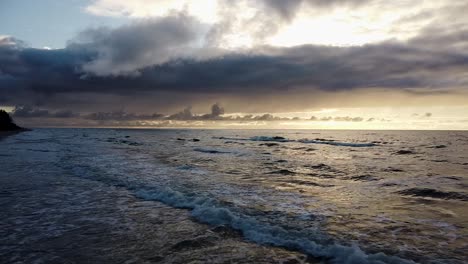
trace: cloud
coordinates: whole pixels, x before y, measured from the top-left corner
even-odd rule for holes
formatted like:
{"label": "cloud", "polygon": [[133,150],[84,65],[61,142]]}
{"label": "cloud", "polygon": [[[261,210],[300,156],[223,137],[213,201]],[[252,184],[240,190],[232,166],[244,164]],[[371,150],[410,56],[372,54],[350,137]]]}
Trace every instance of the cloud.
{"label": "cloud", "polygon": [[100,16],[148,17],[165,16],[171,12],[177,12],[184,11],[201,18],[209,19],[209,21],[220,19],[218,14],[228,8],[238,11],[240,7],[246,8],[252,8],[259,12],[273,13],[287,20],[291,20],[299,12],[301,8],[315,8],[319,9],[337,7],[355,7],[372,1],[368,0],[290,0],[286,1],[282,0],[218,0],[199,0],[195,1],[185,0],[160,0],[156,1],[138,0],[129,1],[121,0],[94,0],[84,9],[89,13]]}
{"label": "cloud", "polygon": [[278,14],[283,18],[287,20],[289,20],[293,19],[296,13],[301,6],[301,4],[305,1],[301,0],[282,1],[280,0],[262,0],[263,3],[267,9],[267,11],[272,11]]}
{"label": "cloud", "polygon": [[103,27],[90,29],[81,32],[76,38],[69,42],[70,48],[85,50],[94,55],[92,59],[83,64],[81,68],[83,72],[99,76],[116,75],[131,75],[138,74],[138,70],[145,67],[162,64],[171,60],[190,56],[200,49],[200,44],[203,39],[202,24],[192,17],[179,13],[167,17],[146,19],[137,21],[119,28],[113,29]]}
{"label": "cloud", "polygon": [[225,112],[224,108],[219,105],[221,104],[217,103],[213,105],[212,104],[211,111],[211,116],[214,117],[218,117],[224,114]]}
{"label": "cloud", "polygon": [[218,103],[216,103],[211,106],[211,113],[207,114],[197,115],[193,115],[191,107],[188,107],[184,109],[184,110],[174,114],[168,116],[166,119],[171,120],[223,120],[230,119],[229,117],[225,117],[221,116],[224,115],[225,111],[223,107]]}
{"label": "cloud", "polygon": [[59,118],[69,118],[78,117],[79,115],[70,110],[60,110],[52,114],[52,117]]}
{"label": "cloud", "polygon": [[[211,112],[206,114],[193,114],[190,106],[181,111],[170,115],[165,115],[157,113],[151,114],[140,114],[128,112],[123,110],[111,112],[96,112],[85,114],[76,113],[68,110],[60,110],[52,112],[45,109],[35,109],[30,106],[16,106],[13,112],[13,117],[24,118],[40,118],[44,119],[55,118],[73,118],[75,123],[85,123],[88,121],[97,121],[97,125],[117,125],[152,126],[156,124],[166,124],[173,121],[200,122],[204,121],[235,122],[268,122],[291,121],[301,122],[308,121],[323,121],[352,122],[361,122],[365,119],[361,117],[351,117],[347,116],[343,117],[338,116],[334,117],[325,117],[319,118],[312,116],[309,120],[298,117],[282,117],[269,113],[254,115],[251,114],[234,116],[230,115],[225,115],[225,109],[218,103],[211,105]],[[374,121],[370,119],[366,121]]]}
{"label": "cloud", "polygon": [[341,45],[341,46],[360,45],[392,40],[405,41],[418,36],[424,31],[435,30],[436,36],[444,32],[457,31],[467,27],[467,20],[464,15],[468,9],[468,4],[461,1],[456,2],[444,0],[440,1],[420,1],[416,3],[409,1],[351,0],[234,0],[160,0],[156,1],[140,0],[127,1],[123,0],[95,0],[89,2],[86,10],[94,15],[115,16],[122,16],[128,18],[159,18],[173,15],[175,13],[183,13],[203,23],[208,27],[208,33],[206,41],[213,47],[235,50],[246,48],[253,48],[260,45],[271,45],[290,46],[306,44]]}
{"label": "cloud", "polygon": [[[239,115],[220,110],[224,108],[218,103],[212,105],[209,113],[203,114],[194,114],[190,107],[170,115],[156,113],[152,114],[144,114],[122,110],[110,112],[75,112],[64,110],[53,110],[42,108],[34,108],[30,106],[17,106],[12,116],[24,126],[50,126],[91,127],[95,126],[100,127],[178,127],[202,127],[206,128],[211,127],[215,128],[244,127],[261,126],[265,128],[298,128],[311,127],[309,128],[353,127],[382,128],[381,124],[387,123],[387,128],[391,128],[394,125],[402,124],[403,119],[388,119],[391,115],[387,116],[369,117],[337,115],[325,116],[312,116],[311,118],[293,117],[283,117],[287,113],[282,113],[281,116],[273,113],[267,113],[254,115],[250,114]],[[456,124],[467,118],[464,116],[450,118],[439,112],[439,118],[430,122],[440,125],[445,122],[448,124]],[[423,113],[420,118],[409,120],[421,124],[427,124],[428,120]],[[460,128],[464,128],[462,124],[458,124]]]}
{"label": "cloud", "polygon": [[194,117],[191,111],[191,107],[188,107],[183,110],[183,111],[170,115],[167,119],[172,120],[192,120]]}
{"label": "cloud", "polygon": [[352,117],[346,116],[344,117],[336,117],[332,120],[336,121],[353,122],[361,122],[365,120],[361,117]]}
{"label": "cloud", "polygon": [[69,110],[61,110],[54,112],[49,112],[49,110],[43,109],[35,109],[30,106],[16,106],[13,110],[12,115],[13,117],[24,118],[67,118],[78,117],[79,115]]}
{"label": "cloud", "polygon": [[[321,118],[314,116],[313,116],[308,120],[313,121],[319,121],[326,122],[330,121],[343,122],[363,122],[365,118],[361,117],[357,117],[341,116],[331,117],[333,116],[321,117]],[[367,122],[371,122],[375,120],[375,118],[371,118],[367,119]]]}
{"label": "cloud", "polygon": [[102,16],[119,16],[135,18],[148,18],[163,17],[180,12],[187,14],[204,23],[210,24],[210,40],[216,42],[216,45],[225,48],[237,48],[245,46],[251,47],[257,44],[268,44],[270,38],[286,26],[293,22],[297,16],[303,16],[311,10],[323,15],[325,9],[340,8],[352,8],[366,4],[367,0],[336,0],[328,1],[290,0],[286,1],[278,0],[199,0],[195,1],[185,0],[160,0],[156,1],[138,0],[131,1],[117,0],[98,0],[90,2],[86,9],[91,14]]}
{"label": "cloud", "polygon": [[29,106],[17,106],[13,111],[12,115],[15,117],[25,118],[38,117],[49,117],[50,115],[49,111],[47,110],[43,110],[33,109]]}
{"label": "cloud", "polygon": [[91,113],[83,116],[85,119],[99,121],[134,121],[169,120],[181,120],[185,121],[196,120],[222,120],[227,119],[222,117],[224,113],[224,108],[220,106],[221,105],[217,103],[212,105],[211,109],[211,113],[207,114],[199,115],[194,115],[192,112],[191,107],[188,107],[181,111],[167,116],[158,113],[150,114],[151,115],[143,114],[129,113],[122,110],[113,112],[101,112]]}
{"label": "cloud", "polygon": [[318,9],[329,8],[338,6],[343,7],[353,7],[361,5],[365,5],[370,0],[291,0],[287,1],[281,0],[262,0],[263,3],[268,10],[275,12],[285,19],[290,21],[294,18],[301,8],[313,8]]}
{"label": "cloud", "polygon": [[156,114],[146,115],[132,113],[128,113],[124,111],[117,111],[115,112],[100,112],[88,114],[83,116],[84,120],[85,119],[100,121],[110,121],[108,120],[117,121],[126,121],[147,120],[159,120],[163,119],[164,115],[155,113]]}
{"label": "cloud", "polygon": [[[234,53],[206,60],[177,59],[162,64],[145,67],[139,71],[139,76],[118,75],[108,79],[103,76],[89,76],[85,79],[80,78],[83,73],[78,70],[80,66],[89,69],[89,65],[97,65],[94,53],[85,48],[81,49],[76,46],[62,50],[12,49],[1,46],[0,52],[7,55],[0,58],[2,72],[23,80],[34,82],[29,87],[38,92],[49,93],[90,90],[94,92],[122,93],[129,85],[135,90],[171,90],[175,89],[186,90],[226,90],[235,89],[239,91],[247,90],[255,86],[260,90],[265,89],[276,90],[288,87],[303,87],[334,90],[371,87],[415,88],[422,87],[455,87],[465,85],[468,81],[463,79],[462,72],[468,67],[468,61],[465,55],[456,53],[450,54],[421,50],[415,47],[392,43],[382,44],[346,48],[315,46],[311,45],[292,48],[276,48],[269,50],[270,54],[261,53],[239,54]],[[135,69],[133,62],[135,57],[129,57],[130,68]],[[77,84],[75,89],[71,79]]]}
{"label": "cloud", "polygon": [[0,46],[5,46],[13,48],[18,48],[26,46],[24,45],[26,44],[22,41],[12,36],[6,35],[0,35]]}
{"label": "cloud", "polygon": [[[466,92],[467,84],[468,56],[464,48],[468,42],[468,35],[463,28],[440,31],[427,29],[418,36],[406,42],[390,41],[360,46],[343,47],[314,45],[305,45],[286,48],[282,47],[262,46],[241,50],[223,50],[209,39],[211,28],[184,13],[174,13],[167,17],[143,19],[115,29],[97,28],[86,30],[73,39],[66,48],[50,50],[28,48],[23,42],[11,37],[0,37],[0,102],[5,105],[31,105],[54,109],[86,107],[93,111],[103,105],[120,108],[120,104],[137,108],[143,101],[147,102],[145,106],[154,105],[156,112],[168,107],[173,109],[187,105],[196,105],[234,97],[237,101],[266,100],[258,103],[257,112],[262,112],[262,105],[267,101],[278,100],[282,103],[274,107],[278,109],[293,103],[285,101],[293,94],[319,102],[323,92],[334,94],[364,90],[400,91],[419,98],[434,94],[440,95]],[[286,3],[273,1],[267,5],[282,9]],[[387,98],[374,98],[378,101]],[[116,108],[102,111],[109,112]]]}
{"label": "cloud", "polygon": [[192,15],[198,15],[199,18],[213,20],[215,10],[217,6],[217,0],[198,0],[194,1],[188,0],[159,0],[155,1],[141,0],[134,0],[130,1],[126,0],[93,0],[85,7],[85,11],[96,16],[119,16],[136,18],[147,17],[159,17],[166,16],[172,12],[186,12]]}

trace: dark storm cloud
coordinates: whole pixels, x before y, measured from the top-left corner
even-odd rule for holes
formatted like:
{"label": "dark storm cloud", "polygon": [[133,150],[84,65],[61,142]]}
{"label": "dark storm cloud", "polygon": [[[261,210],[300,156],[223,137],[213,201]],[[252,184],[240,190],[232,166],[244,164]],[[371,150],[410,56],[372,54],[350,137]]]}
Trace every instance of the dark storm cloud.
{"label": "dark storm cloud", "polygon": [[[468,54],[464,50],[456,48],[468,44],[468,35],[464,31],[444,32],[440,33],[430,30],[407,43],[388,42],[356,47],[333,47],[310,45],[288,48],[265,47],[242,53],[225,52],[222,56],[191,54],[192,48],[199,40],[195,35],[200,25],[182,14],[161,19],[141,21],[118,29],[98,29],[85,31],[64,49],[48,50],[27,48],[22,42],[11,38],[0,39],[0,103],[8,105],[32,104],[47,107],[53,95],[55,109],[66,108],[70,102],[62,99],[67,95],[73,95],[74,100],[79,99],[81,94],[88,94],[85,98],[89,106],[97,103],[89,94],[111,96],[133,96],[135,100],[154,97],[161,101],[165,101],[154,94],[165,93],[168,99],[175,101],[183,95],[208,95],[213,94],[249,98],[266,94],[284,94],[291,90],[310,93],[317,90],[330,91],[343,91],[361,88],[411,89],[413,93],[425,92],[429,89],[438,88],[437,93],[446,88],[467,87]],[[182,112],[180,116],[184,118],[187,113]]]}
{"label": "dark storm cloud", "polygon": [[92,52],[96,56],[91,60],[82,65],[82,71],[93,74],[99,76],[129,74],[138,74],[137,70],[144,67],[163,63],[182,55],[190,55],[190,51],[198,45],[202,38],[203,25],[193,18],[184,14],[177,14],[167,17],[142,20],[114,29],[104,27],[91,29],[81,32],[75,39],[70,42],[69,46],[75,49],[80,49]]}
{"label": "dark storm cloud", "polygon": [[[50,51],[27,49],[19,51],[17,65],[7,64],[1,71],[16,78],[19,84],[39,93],[76,92],[80,91],[114,93],[162,90],[180,91],[233,92],[245,93],[254,92],[250,88],[255,87],[259,90],[268,90],[272,91],[296,87],[320,88],[326,90],[335,90],[368,87],[398,87],[402,88],[438,86],[439,82],[450,76],[437,76],[441,70],[467,70],[468,56],[460,54],[438,53],[395,44],[383,44],[352,48],[335,48],[315,46],[305,46],[298,48],[282,49],[278,55],[255,55],[233,54],[203,61],[187,60],[178,60],[142,69],[139,76],[123,76],[105,77],[93,76],[83,79],[77,69],[91,55],[70,50]],[[426,73],[437,74],[427,79],[419,78]],[[451,84],[457,85],[456,79]],[[77,53],[84,56],[77,57]]]}

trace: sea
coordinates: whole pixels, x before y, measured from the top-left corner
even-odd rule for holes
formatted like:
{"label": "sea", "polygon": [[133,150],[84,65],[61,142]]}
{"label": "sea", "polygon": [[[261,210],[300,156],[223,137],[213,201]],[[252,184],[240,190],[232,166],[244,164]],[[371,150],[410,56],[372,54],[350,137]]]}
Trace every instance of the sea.
{"label": "sea", "polygon": [[176,129],[113,129],[40,128],[0,139],[0,263],[334,263],[468,263],[468,131],[254,130]]}

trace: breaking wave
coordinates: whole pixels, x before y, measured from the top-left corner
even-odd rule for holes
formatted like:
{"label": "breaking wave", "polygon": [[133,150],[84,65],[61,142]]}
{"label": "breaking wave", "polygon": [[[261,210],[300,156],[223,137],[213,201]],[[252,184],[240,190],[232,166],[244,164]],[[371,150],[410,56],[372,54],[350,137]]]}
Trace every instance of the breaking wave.
{"label": "breaking wave", "polygon": [[298,142],[308,144],[323,144],[336,146],[353,147],[372,147],[377,145],[373,143],[355,143],[341,142],[326,140],[320,140],[314,139],[316,140],[300,139],[302,140],[298,140]]}
{"label": "breaking wave", "polygon": [[[415,263],[415,262],[381,252],[377,253],[366,253],[356,244],[344,245],[333,242],[317,242],[324,241],[322,234],[315,231],[311,233],[303,230],[286,228],[257,218],[252,215],[247,214],[237,208],[233,208],[203,193],[178,190],[171,186],[165,185],[163,178],[158,182],[159,186],[151,183],[141,182],[133,177],[129,178],[125,176],[111,177],[102,171],[96,171],[91,167],[82,166],[78,167],[72,166],[73,174],[83,177],[105,182],[109,184],[126,188],[141,199],[158,201],[176,208],[182,208],[190,210],[193,217],[201,222],[215,226],[224,226],[240,231],[246,239],[260,244],[278,246],[300,251],[315,257],[322,258],[333,263],[365,264],[369,263],[387,263],[392,264],[403,263]],[[161,171],[162,175],[172,178],[169,171]],[[146,173],[144,169],[141,173]]]}
{"label": "breaking wave", "polygon": [[291,142],[294,140],[289,140],[283,137],[277,136],[270,137],[268,136],[255,136],[250,138],[251,141],[267,141],[284,142]]}
{"label": "breaking wave", "polygon": [[218,137],[217,139],[239,140],[240,141],[251,141],[274,142],[281,142],[279,143],[293,142],[307,144],[322,144],[334,146],[353,147],[372,147],[378,145],[375,143],[361,143],[345,142],[341,142],[333,140],[316,138],[318,139],[304,139],[294,140],[279,136],[255,136],[248,138],[236,138]]}
{"label": "breaking wave", "polygon": [[347,246],[338,244],[320,244],[305,236],[303,232],[292,230],[287,230],[278,226],[272,226],[259,221],[252,217],[235,212],[218,204],[215,200],[203,196],[187,195],[169,188],[165,188],[161,191],[149,190],[140,190],[136,192],[137,197],[147,200],[155,200],[177,208],[191,209],[192,215],[198,220],[205,223],[216,226],[228,226],[236,230],[241,231],[246,238],[257,243],[269,245],[279,246],[301,251],[316,257],[327,259],[334,263],[364,264],[369,263],[388,263],[392,264],[401,263],[415,263],[415,262],[394,256],[390,256],[383,253],[366,254],[358,245]]}
{"label": "breaking wave", "polygon": [[213,149],[203,148],[194,148],[194,151],[201,152],[201,153],[218,154],[229,154],[233,152],[222,150]]}
{"label": "breaking wave", "polygon": [[468,195],[463,193],[453,192],[446,192],[434,189],[428,188],[412,188],[410,189],[406,189],[398,192],[399,194],[418,197],[431,198],[450,200],[455,200],[468,201]]}

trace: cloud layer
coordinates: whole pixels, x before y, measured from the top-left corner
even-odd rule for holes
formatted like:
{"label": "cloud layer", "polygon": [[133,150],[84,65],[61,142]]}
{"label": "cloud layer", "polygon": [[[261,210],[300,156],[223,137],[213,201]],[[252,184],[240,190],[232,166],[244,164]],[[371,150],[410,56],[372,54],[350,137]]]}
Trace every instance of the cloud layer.
{"label": "cloud layer", "polygon": [[[418,46],[419,39],[407,44],[397,43],[383,43],[358,47],[330,47],[309,45],[291,48],[266,48],[239,53],[230,53],[205,59],[194,58],[188,55],[159,56],[155,55],[168,50],[175,50],[185,46],[181,45],[172,46],[172,33],[164,43],[168,45],[152,46],[151,42],[142,44],[140,39],[129,38],[124,41],[107,41],[113,37],[104,36],[85,44],[71,44],[67,48],[59,50],[45,50],[26,48],[11,38],[9,45],[0,45],[0,96],[6,104],[23,104],[22,99],[69,93],[91,93],[124,95],[134,93],[155,93],[159,92],[182,93],[200,93],[235,94],[241,96],[263,93],[279,93],[291,90],[309,91],[320,90],[336,91],[363,88],[386,88],[397,89],[418,88],[422,90],[433,89],[455,89],[467,87],[468,54],[456,50],[442,49],[433,50],[426,48],[429,42],[424,42],[423,48]],[[459,46],[468,44],[468,35],[459,33],[457,37]],[[431,36],[434,42],[442,41]]]}
{"label": "cloud layer", "polygon": [[[36,108],[17,108],[17,117],[75,117],[73,112],[87,112],[87,120],[150,120],[163,118],[158,114],[147,114],[156,111],[168,112],[167,107],[180,109],[186,105],[206,105],[218,100],[248,102],[259,110],[274,102],[274,108],[280,111],[298,103],[291,95],[297,95],[311,104],[330,99],[322,94],[335,95],[346,93],[352,95],[373,90],[404,93],[417,98],[441,95],[466,96],[468,84],[468,19],[461,15],[468,10],[467,4],[423,4],[416,10],[405,0],[400,5],[415,11],[410,15],[393,18],[396,32],[406,28],[413,33],[417,29],[417,35],[404,40],[389,40],[358,46],[331,46],[312,44],[285,47],[269,45],[267,40],[282,28],[294,23],[308,13],[316,14],[346,10],[374,10],[379,6],[377,1],[335,0],[331,1],[309,0],[216,1],[216,18],[203,20],[198,13],[199,9],[181,0],[174,6],[167,1],[159,2],[172,7],[158,17],[151,17],[140,8],[161,7],[153,4],[144,5],[145,1],[93,1],[88,11],[96,14],[125,15],[138,18],[119,28],[102,27],[86,29],[69,42],[65,48],[52,50],[30,48],[23,41],[7,36],[0,37],[0,105],[30,105]],[[189,108],[172,116],[173,120],[192,120],[194,116]],[[245,35],[254,41],[242,48],[233,44]],[[223,113],[222,108],[217,108],[202,119],[218,119]],[[134,115],[118,110],[125,108],[136,109]],[[232,111],[243,111],[242,107],[231,107]],[[207,7],[213,2],[204,1]],[[439,12],[435,12],[435,7],[441,7]],[[366,19],[374,17],[370,12]],[[454,18],[448,19],[450,13]]]}
{"label": "cloud layer", "polygon": [[[269,113],[257,115],[248,114],[244,115],[225,115],[225,109],[218,103],[211,105],[211,112],[206,114],[193,114],[191,108],[188,107],[181,111],[173,114],[167,115],[157,113],[151,114],[140,114],[128,112],[123,110],[111,112],[98,112],[82,114],[67,110],[51,112],[45,109],[38,108],[34,108],[30,106],[16,106],[12,113],[12,117],[24,120],[46,120],[73,119],[73,125],[88,125],[92,124],[100,126],[164,126],[164,125],[177,127],[181,123],[178,121],[184,122],[181,124],[201,124],[198,122],[221,122],[227,124],[243,124],[251,122],[261,122],[265,124],[279,122],[327,122],[331,121],[338,122],[361,122],[365,121],[370,122],[377,120],[373,118],[364,119],[363,117],[337,116],[328,116],[320,117],[312,116],[311,118],[289,117],[281,117]],[[61,126],[67,126],[69,122],[63,122]]]}
{"label": "cloud layer", "polygon": [[84,63],[81,67],[82,72],[93,74],[97,76],[120,75],[128,75],[137,74],[139,69],[154,65],[159,65],[181,57],[193,56],[200,50],[203,39],[203,25],[193,18],[183,14],[175,14],[175,15],[162,18],[145,19],[116,29],[104,28],[99,28],[89,29],[80,33],[75,39],[70,42],[69,49],[81,50],[93,55],[93,59]]}

